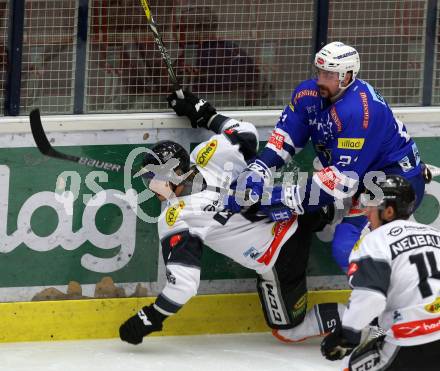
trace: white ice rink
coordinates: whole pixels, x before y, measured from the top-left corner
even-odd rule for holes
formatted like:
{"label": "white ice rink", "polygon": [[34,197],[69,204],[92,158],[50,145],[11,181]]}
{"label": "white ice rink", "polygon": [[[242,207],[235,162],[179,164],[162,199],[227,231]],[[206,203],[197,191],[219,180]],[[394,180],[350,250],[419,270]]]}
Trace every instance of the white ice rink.
{"label": "white ice rink", "polygon": [[105,340],[20,343],[0,343],[0,371],[163,371],[283,371],[327,371],[340,369],[340,362],[330,362],[321,357],[319,349],[320,339],[312,339],[300,344],[284,344],[277,341],[268,333],[255,334],[190,336],[172,337],[153,337],[145,338],[143,344],[134,347],[117,339]]}

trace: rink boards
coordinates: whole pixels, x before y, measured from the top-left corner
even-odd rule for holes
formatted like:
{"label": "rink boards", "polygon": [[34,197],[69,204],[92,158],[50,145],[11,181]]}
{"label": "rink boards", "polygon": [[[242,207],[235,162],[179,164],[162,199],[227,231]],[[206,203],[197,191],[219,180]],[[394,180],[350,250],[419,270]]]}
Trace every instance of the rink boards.
{"label": "rink boards", "polygon": [[[0,302],[26,302],[49,295],[62,299],[86,297],[95,299],[1,304],[3,341],[35,340],[52,338],[61,339],[116,336],[115,325],[139,307],[144,298],[101,299],[110,295],[123,297],[132,295],[155,296],[165,284],[165,274],[154,222],[162,205],[145,195],[146,201],[138,202],[138,217],[127,210],[129,189],[133,189],[138,196],[144,189],[140,181],[121,174],[93,172],[82,166],[42,156],[34,146],[26,118],[9,118],[0,123],[0,286]],[[65,152],[123,164],[128,156],[139,148],[166,139],[177,141],[189,149],[210,135],[208,131],[188,129],[186,122],[170,114],[143,115],[99,115],[42,117],[52,145]],[[265,329],[257,297],[251,293],[255,291],[254,273],[207,249],[203,259],[200,293],[205,295],[195,298],[178,314],[180,320],[173,318],[167,322],[165,334],[192,334],[209,332],[260,331]],[[308,271],[310,289],[331,291],[312,294],[313,300],[325,301],[335,295],[348,295],[330,290],[347,288],[345,279],[332,260],[329,244],[331,233],[325,230],[314,239]],[[424,161],[440,167],[439,127],[435,121],[439,114],[433,110],[396,109],[417,143]],[[416,220],[440,227],[439,207],[440,197],[440,184],[434,180],[427,188],[428,195],[416,216]],[[257,123],[261,140],[268,137],[278,112],[266,111],[230,114]],[[42,332],[33,324],[32,329],[9,331],[24,320],[20,313],[26,313],[35,320],[37,313]],[[301,168],[309,170],[313,157],[312,148],[306,148],[295,160]],[[240,314],[242,305],[249,317],[225,318],[231,305]],[[204,325],[194,323],[203,313],[210,313]],[[105,277],[111,277],[115,286],[105,287]],[[132,157],[135,166],[141,161],[142,153]],[[108,325],[97,326],[98,318]],[[64,320],[79,326],[66,326]],[[46,331],[51,323],[54,331]],[[74,198],[69,198],[66,191],[70,191]],[[213,318],[219,321],[218,326],[213,323]]]}
{"label": "rink boards", "polygon": [[[118,336],[118,330],[123,321],[136,313],[141,307],[154,302],[154,298],[119,298],[115,299],[100,299],[7,303],[0,304],[0,342],[38,341],[113,338]],[[265,322],[257,294],[251,293],[239,294],[200,295],[191,299],[178,313],[165,321],[163,331],[151,335],[155,336],[242,333],[263,332],[270,331]],[[349,293],[348,290],[309,292],[309,308],[315,304],[323,302],[336,301],[346,303]]]}

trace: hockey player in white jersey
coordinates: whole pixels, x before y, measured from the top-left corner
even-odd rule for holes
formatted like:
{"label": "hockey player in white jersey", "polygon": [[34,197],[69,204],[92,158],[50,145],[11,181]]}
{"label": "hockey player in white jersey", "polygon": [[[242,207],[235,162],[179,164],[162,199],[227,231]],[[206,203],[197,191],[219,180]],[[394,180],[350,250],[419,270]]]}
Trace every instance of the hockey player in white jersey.
{"label": "hockey player in white jersey", "polygon": [[[353,289],[347,309],[343,314],[342,327],[328,335],[321,344],[321,349],[324,356],[331,360],[340,359],[354,350],[350,357],[346,357],[344,370],[354,371],[367,370],[433,371],[440,369],[439,351],[440,347],[440,231],[429,226],[407,220],[413,211],[415,202],[415,194],[409,182],[399,175],[388,175],[385,181],[378,183],[379,191],[383,191],[383,197],[373,200],[369,194],[363,194],[368,204],[367,215],[373,230],[356,244],[351,254],[348,275],[350,284]],[[361,341],[361,330],[376,317],[385,334],[356,347]]]}
{"label": "hockey player in white jersey", "polygon": [[[193,127],[203,127],[215,133],[209,140],[198,145],[190,155],[177,143],[169,141],[158,142],[144,158],[144,184],[162,200],[169,202],[159,218],[158,229],[164,261],[166,265],[167,284],[154,303],[143,308],[120,326],[120,339],[133,344],[140,344],[144,336],[154,331],[160,331],[164,320],[175,313],[197,293],[200,280],[201,261],[204,245],[232,259],[243,266],[255,270],[257,274],[257,287],[267,324],[272,328],[275,336],[281,340],[293,341],[329,332],[334,325],[340,323],[337,304],[316,305],[306,316],[307,295],[306,282],[306,270],[312,233],[325,225],[327,214],[322,211],[281,222],[273,222],[267,216],[258,214],[256,205],[240,213],[233,213],[224,209],[222,204],[225,190],[231,182],[247,165],[247,161],[255,157],[258,146],[258,136],[254,125],[232,119],[216,113],[215,107],[186,91],[185,98],[180,100],[175,94],[169,97],[170,105],[178,115],[188,116]],[[177,164],[171,172],[168,163],[175,160]]]}

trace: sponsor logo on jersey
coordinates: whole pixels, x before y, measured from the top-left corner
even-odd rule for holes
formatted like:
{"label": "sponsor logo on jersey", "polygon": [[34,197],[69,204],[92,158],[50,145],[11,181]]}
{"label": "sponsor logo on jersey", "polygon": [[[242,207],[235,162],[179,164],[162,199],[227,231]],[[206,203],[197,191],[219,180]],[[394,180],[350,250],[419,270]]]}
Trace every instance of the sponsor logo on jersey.
{"label": "sponsor logo on jersey", "polygon": [[274,131],[273,131],[270,138],[268,142],[273,145],[279,150],[281,150],[283,147],[285,137],[281,134]]}
{"label": "sponsor logo on jersey", "polygon": [[359,266],[355,263],[350,263],[347,273],[347,276],[350,276],[354,274],[359,268]]}
{"label": "sponsor logo on jersey", "polygon": [[434,302],[431,303],[425,306],[425,310],[430,313],[440,313],[440,297],[437,297]]}
{"label": "sponsor logo on jersey", "polygon": [[359,94],[361,98],[363,109],[363,128],[366,129],[368,128],[369,122],[369,109],[367,96],[365,92],[360,92]]}
{"label": "sponsor logo on jersey", "polygon": [[319,178],[325,187],[333,191],[336,187],[341,181],[341,180],[335,173],[331,168],[325,168],[323,169],[317,173],[318,178]]}
{"label": "sponsor logo on jersey", "polygon": [[295,104],[297,104],[297,101],[302,98],[308,96],[314,97],[318,97],[318,91],[310,89],[306,89],[298,92],[295,96],[293,102]]}
{"label": "sponsor logo on jersey", "polygon": [[365,139],[363,138],[338,138],[338,145],[337,147],[341,149],[347,149],[358,150],[362,149]]}
{"label": "sponsor logo on jersey", "polygon": [[337,128],[337,131],[340,132],[342,131],[342,123],[336,111],[336,110],[335,106],[333,106],[330,111],[330,115]]}
{"label": "sponsor logo on jersey", "polygon": [[173,226],[178,218],[181,211],[185,206],[185,205],[184,201],[180,201],[179,204],[174,205],[168,208],[166,212],[165,218],[166,222],[170,227]]}
{"label": "sponsor logo on jersey", "polygon": [[404,227],[406,231],[415,231],[413,230],[420,231],[431,230],[435,231],[437,230],[430,227],[427,225],[416,225],[418,226],[410,225],[405,225],[402,227]]}
{"label": "sponsor logo on jersey", "polygon": [[399,235],[403,232],[403,228],[401,227],[394,227],[389,231],[388,235],[392,236],[394,237]]}
{"label": "sponsor logo on jersey", "polygon": [[420,320],[393,325],[391,328],[396,339],[403,338],[409,338],[431,334],[435,332],[440,331],[440,317],[436,317],[438,318]]}
{"label": "sponsor logo on jersey", "polygon": [[244,257],[248,257],[254,260],[260,255],[260,253],[255,247],[251,247],[243,253]]}
{"label": "sponsor logo on jersey", "polygon": [[425,247],[429,246],[431,247],[440,248],[440,236],[436,235],[426,234],[420,235],[413,235],[405,237],[391,244],[390,247],[392,255],[393,260],[398,256],[403,253],[420,247]]}
{"label": "sponsor logo on jersey", "polygon": [[217,149],[218,143],[219,142],[215,139],[210,141],[201,149],[200,149],[196,157],[196,162],[201,168],[205,167]]}

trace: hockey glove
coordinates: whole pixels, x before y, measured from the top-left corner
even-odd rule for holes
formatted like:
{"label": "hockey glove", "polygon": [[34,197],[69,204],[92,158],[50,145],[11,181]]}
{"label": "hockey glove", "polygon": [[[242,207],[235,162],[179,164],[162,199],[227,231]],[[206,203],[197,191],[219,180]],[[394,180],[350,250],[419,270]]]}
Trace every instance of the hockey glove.
{"label": "hockey glove", "polygon": [[331,361],[340,360],[349,355],[353,350],[359,343],[353,343],[346,339],[343,335],[342,329],[338,325],[331,333],[325,337],[321,343],[321,352],[323,356],[327,359]]}
{"label": "hockey glove", "polygon": [[167,317],[156,310],[153,305],[143,307],[136,315],[131,317],[120,326],[119,331],[120,339],[134,345],[142,343],[143,337],[155,331],[161,331],[163,322]]}
{"label": "hockey glove", "polygon": [[287,186],[274,186],[271,193],[270,197],[266,198],[263,197],[261,203],[261,211],[270,217],[272,221],[281,221],[289,219],[295,214],[298,215],[304,214],[304,210],[300,201],[300,188],[295,185],[289,185]]}
{"label": "hockey glove", "polygon": [[432,181],[433,175],[430,169],[426,164],[422,162],[421,164],[422,172],[422,176],[425,184],[429,184]]}
{"label": "hockey glove", "polygon": [[294,211],[288,207],[283,204],[279,203],[281,204],[269,205],[261,205],[260,210],[262,212],[266,215],[273,221],[283,221],[291,219],[294,215],[296,215]]}
{"label": "hockey glove", "polygon": [[178,98],[176,93],[174,92],[169,96],[167,98],[169,105],[175,112],[179,116],[187,116],[189,119],[193,128],[199,127],[208,128],[208,123],[212,116],[213,116],[217,113],[215,108],[208,102],[198,97],[192,93],[184,90],[184,99]]}
{"label": "hockey glove", "polygon": [[[225,208],[235,213],[240,212],[243,206],[250,206],[261,200],[263,194],[264,186],[271,183],[271,174],[270,169],[268,169],[265,163],[258,159],[256,161],[249,164],[238,177],[237,180],[232,183],[230,188],[239,191],[236,195],[227,196],[224,204]],[[243,193],[244,192],[248,195],[248,200],[244,204]]]}

